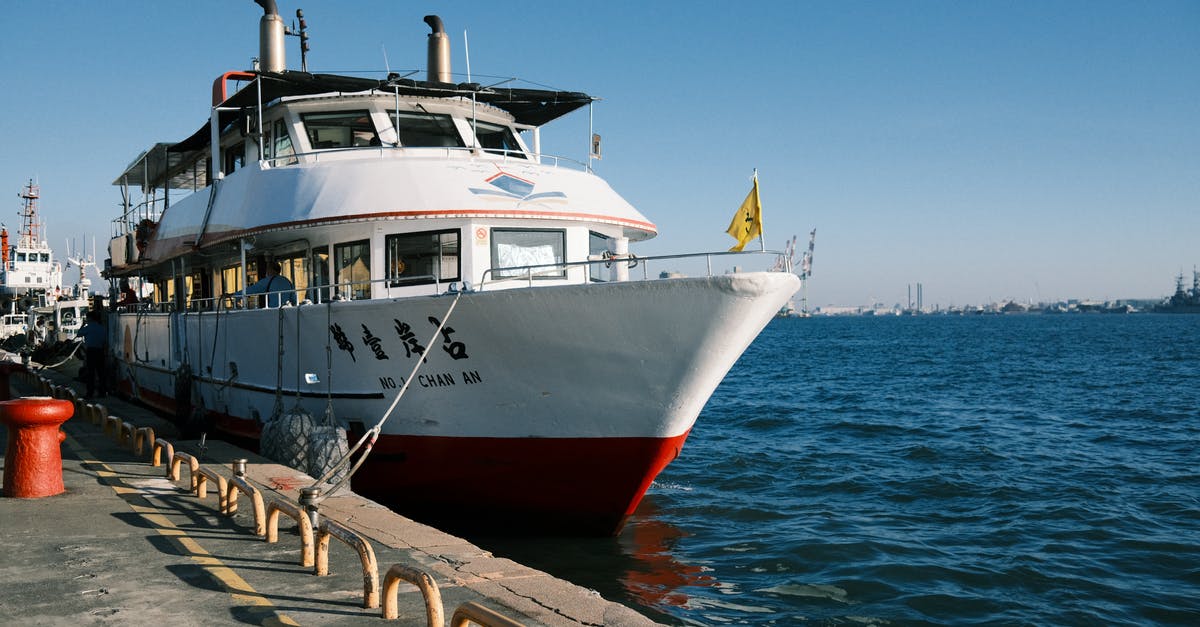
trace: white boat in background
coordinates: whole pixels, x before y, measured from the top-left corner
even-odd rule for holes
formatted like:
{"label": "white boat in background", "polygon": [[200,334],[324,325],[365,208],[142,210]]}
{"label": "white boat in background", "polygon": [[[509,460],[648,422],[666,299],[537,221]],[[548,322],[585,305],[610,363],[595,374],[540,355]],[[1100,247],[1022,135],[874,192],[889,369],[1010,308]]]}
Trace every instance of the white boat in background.
{"label": "white boat in background", "polygon": [[24,346],[36,347],[72,339],[80,326],[88,308],[87,279],[81,270],[82,286],[77,285],[73,291],[64,291],[62,281],[62,269],[45,237],[45,226],[39,211],[40,188],[31,179],[18,195],[22,198],[21,218],[22,226],[13,242],[6,227],[0,227],[0,306],[5,313],[0,321],[0,340],[24,335]]}
{"label": "white boat in background", "polygon": [[62,293],[62,265],[54,260],[54,254],[45,237],[44,228],[39,212],[40,187],[30,180],[18,195],[22,198],[21,218],[22,226],[15,241],[11,241],[7,228],[0,226],[0,304],[0,310],[10,313],[23,312],[39,302],[41,296],[52,298]]}
{"label": "white boat in background", "polygon": [[71,258],[70,262],[79,268],[79,276],[74,287],[66,291],[58,290],[52,295],[45,295],[39,299],[38,304],[29,308],[27,315],[30,326],[33,330],[33,345],[55,344],[75,340],[77,332],[84,324],[89,309],[93,306],[90,288],[91,282],[87,275],[87,268],[96,266],[91,260]]}
{"label": "white boat in background", "polygon": [[[656,227],[583,164],[541,154],[541,127],[594,101],[584,93],[451,82],[448,40],[439,19],[429,15],[429,77],[422,81],[392,74],[379,79],[289,71],[284,64],[283,23],[272,0],[262,0],[260,68],[218,77],[208,122],[183,142],[157,144],[136,158],[115,181],[124,191],[125,211],[115,221],[105,274],[110,279],[135,278],[155,285],[154,299],[120,307],[109,322],[121,391],[209,430],[250,441],[286,411],[332,416],[356,438],[384,416],[418,359],[423,361],[352,484],[355,491],[422,519],[458,527],[485,514],[491,527],[610,534],[620,529],[658,473],[679,453],[703,405],[747,346],[801,284],[792,271],[735,273],[691,278],[650,279],[649,265],[675,263],[630,255],[629,244],[656,236]],[[291,284],[276,308],[237,295],[277,262]],[[226,86],[236,79],[246,85],[230,95]]]}
{"label": "white boat in background", "polygon": [[13,313],[0,316],[0,340],[5,340],[14,336],[22,336],[26,334],[28,330],[28,318],[27,314],[21,313]]}

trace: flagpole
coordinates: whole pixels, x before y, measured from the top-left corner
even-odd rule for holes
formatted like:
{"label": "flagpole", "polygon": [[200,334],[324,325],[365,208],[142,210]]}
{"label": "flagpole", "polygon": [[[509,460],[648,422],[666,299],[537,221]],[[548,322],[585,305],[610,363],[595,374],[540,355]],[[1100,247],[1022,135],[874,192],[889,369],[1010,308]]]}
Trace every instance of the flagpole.
{"label": "flagpole", "polygon": [[[757,200],[760,208],[759,211],[759,227],[760,251],[765,253],[765,229],[763,228],[763,224],[761,206],[761,199],[760,197],[755,199]],[[754,180],[754,187],[757,193],[758,190],[757,175],[757,168],[754,168],[754,172],[753,176]]]}

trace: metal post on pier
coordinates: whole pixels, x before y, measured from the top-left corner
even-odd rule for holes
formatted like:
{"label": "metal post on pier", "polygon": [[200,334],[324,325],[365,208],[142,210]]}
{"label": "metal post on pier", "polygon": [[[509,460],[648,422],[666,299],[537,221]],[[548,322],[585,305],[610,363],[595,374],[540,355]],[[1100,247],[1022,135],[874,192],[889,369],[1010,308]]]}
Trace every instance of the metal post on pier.
{"label": "metal post on pier", "polygon": [[309,518],[313,529],[317,529],[320,527],[319,510],[319,505],[321,490],[319,487],[309,486],[300,489],[299,503]]}

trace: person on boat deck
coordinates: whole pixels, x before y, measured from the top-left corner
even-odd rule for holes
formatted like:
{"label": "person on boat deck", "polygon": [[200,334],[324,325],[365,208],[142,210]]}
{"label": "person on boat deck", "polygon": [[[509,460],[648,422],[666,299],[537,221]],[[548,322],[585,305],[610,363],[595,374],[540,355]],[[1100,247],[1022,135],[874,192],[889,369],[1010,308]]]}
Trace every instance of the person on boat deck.
{"label": "person on boat deck", "polygon": [[100,312],[96,311],[89,311],[86,322],[77,332],[77,336],[82,337],[85,350],[84,378],[86,386],[86,397],[92,398],[98,390],[100,396],[105,396],[107,392],[105,365],[105,347],[107,343],[107,330],[101,322]]}
{"label": "person on boat deck", "polygon": [[127,279],[121,278],[119,286],[120,294],[120,298],[117,304],[118,306],[136,304],[138,301],[138,297],[135,291],[131,288]]}
{"label": "person on boat deck", "polygon": [[[280,307],[282,302],[296,305],[294,286],[290,280],[280,274],[281,266],[277,261],[271,261],[266,264],[265,274],[262,278],[245,290],[245,295],[266,294],[266,307]],[[234,296],[241,296],[241,291],[235,292]]]}

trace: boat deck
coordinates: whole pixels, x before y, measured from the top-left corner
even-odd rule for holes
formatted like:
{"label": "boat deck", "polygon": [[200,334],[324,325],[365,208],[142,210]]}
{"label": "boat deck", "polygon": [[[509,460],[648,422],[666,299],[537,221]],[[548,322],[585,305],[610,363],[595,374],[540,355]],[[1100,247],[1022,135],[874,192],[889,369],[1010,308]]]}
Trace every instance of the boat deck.
{"label": "boat deck", "polygon": [[[278,542],[268,543],[256,533],[256,517],[250,500],[243,495],[233,516],[220,514],[215,479],[208,481],[208,498],[200,499],[190,488],[190,473],[185,463],[176,481],[166,476],[165,466],[151,466],[151,446],[139,453],[79,413],[62,426],[67,436],[62,446],[65,494],[37,499],[0,498],[0,515],[6,535],[5,559],[0,560],[0,624],[62,624],[101,623],[329,625],[381,624],[381,608],[364,608],[364,569],[358,553],[342,542],[328,543],[329,576],[315,576],[313,566],[302,566],[301,528],[288,516],[280,516]],[[596,593],[494,555],[463,540],[408,519],[347,491],[323,501],[319,513],[365,537],[375,554],[380,584],[391,567],[398,563],[428,574],[439,588],[446,623],[463,603],[474,602],[525,625],[650,625],[654,622],[626,607],[603,600]],[[101,401],[110,414],[137,427],[149,427],[176,448],[197,457],[204,472],[230,477],[233,460],[247,458],[246,476],[267,501],[297,502],[300,487],[313,483],[310,477],[220,441],[210,441],[202,451],[197,442],[175,441],[173,425],[140,406],[110,397]],[[423,592],[403,582],[395,591],[399,624],[427,624]],[[13,397],[38,393],[33,381],[13,376]],[[41,370],[41,376],[58,386],[79,385],[61,373]],[[7,434],[0,432],[0,450],[7,450]]]}

